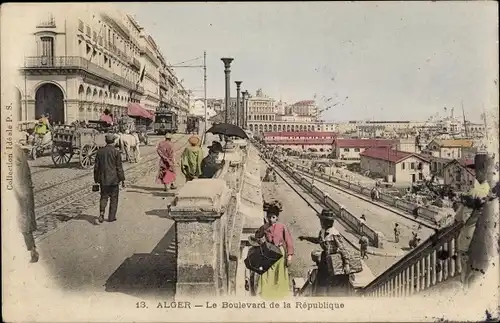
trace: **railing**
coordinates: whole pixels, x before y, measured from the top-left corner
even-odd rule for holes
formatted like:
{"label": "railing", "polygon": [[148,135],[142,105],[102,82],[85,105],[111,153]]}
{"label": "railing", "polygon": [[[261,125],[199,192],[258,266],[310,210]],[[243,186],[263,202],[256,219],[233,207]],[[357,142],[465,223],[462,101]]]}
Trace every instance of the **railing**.
{"label": "railing", "polygon": [[[362,295],[369,297],[400,297],[409,296],[445,282],[458,276],[462,270],[459,256],[457,253],[457,238],[464,223],[456,222],[450,226],[439,231],[409,253],[379,276],[362,290]],[[464,208],[460,208],[457,212],[463,212]]]}
{"label": "railing", "polygon": [[55,28],[56,26],[55,18],[52,16],[51,16],[46,19],[42,21],[37,24],[37,28]]}
{"label": "railing", "polygon": [[42,69],[65,68],[81,69],[98,76],[102,77],[120,84],[130,89],[143,93],[144,92],[144,88],[133,83],[120,76],[97,65],[82,57],[74,56],[60,56],[54,57],[37,56],[33,57],[26,57],[25,60],[24,68],[37,68]]}

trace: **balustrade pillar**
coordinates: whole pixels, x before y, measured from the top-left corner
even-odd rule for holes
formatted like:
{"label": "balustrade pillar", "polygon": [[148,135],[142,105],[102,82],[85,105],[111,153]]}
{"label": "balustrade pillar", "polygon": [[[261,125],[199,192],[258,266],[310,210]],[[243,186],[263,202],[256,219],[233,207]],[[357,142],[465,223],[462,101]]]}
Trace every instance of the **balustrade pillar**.
{"label": "balustrade pillar", "polygon": [[177,251],[177,271],[176,296],[215,296],[223,294],[227,289],[227,278],[221,270],[221,263],[223,263],[223,249],[225,234],[223,226],[223,217],[230,199],[230,191],[223,179],[196,179],[185,184],[177,195],[170,209],[170,216],[175,220]]}

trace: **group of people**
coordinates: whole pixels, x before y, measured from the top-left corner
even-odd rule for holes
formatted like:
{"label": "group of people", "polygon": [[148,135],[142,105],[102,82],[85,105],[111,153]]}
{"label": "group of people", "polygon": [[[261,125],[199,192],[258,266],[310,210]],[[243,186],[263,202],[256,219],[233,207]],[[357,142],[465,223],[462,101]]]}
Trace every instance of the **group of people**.
{"label": "group of people", "polygon": [[[319,215],[321,229],[317,236],[312,237],[304,236],[297,237],[301,241],[307,241],[320,246],[322,251],[318,257],[316,250],[312,252],[312,258],[316,263],[318,272],[314,283],[313,284],[314,295],[330,296],[336,294],[342,295],[346,290],[349,283],[349,273],[351,272],[348,252],[342,236],[334,226],[335,218],[334,214],[331,210],[325,209]],[[290,285],[288,269],[293,259],[295,250],[293,240],[289,230],[285,224],[279,222],[279,217],[282,211],[282,208],[279,202],[275,201],[269,204],[265,203],[265,214],[264,223],[250,240],[251,244],[260,245],[267,242],[277,246],[280,250],[283,256],[277,261],[264,273],[259,276],[258,285],[258,291],[261,297],[265,299],[277,299],[286,297],[290,292]],[[340,257],[345,275],[335,275],[328,266],[327,257],[335,254],[340,255]]]}
{"label": "group of people", "polygon": [[[108,221],[112,222],[116,221],[116,214],[118,206],[119,186],[125,187],[125,174],[123,169],[121,155],[114,145],[115,138],[113,134],[106,134],[105,138],[106,146],[101,148],[97,151],[94,168],[94,182],[99,188],[100,193],[99,214],[97,221],[101,224],[104,220],[105,210],[109,201]],[[218,163],[219,154],[223,152],[223,148],[220,142],[214,141],[210,147],[208,155],[204,157],[201,141],[198,136],[193,135],[188,140],[189,145],[184,150],[181,156],[180,161],[181,170],[187,182],[197,178],[212,178],[220,168],[224,165],[224,160],[222,163]],[[157,183],[164,185],[164,191],[177,188],[175,184],[176,178],[176,171],[175,150],[171,134],[166,134],[165,139],[157,145],[157,153],[159,157],[159,170],[156,177]]]}

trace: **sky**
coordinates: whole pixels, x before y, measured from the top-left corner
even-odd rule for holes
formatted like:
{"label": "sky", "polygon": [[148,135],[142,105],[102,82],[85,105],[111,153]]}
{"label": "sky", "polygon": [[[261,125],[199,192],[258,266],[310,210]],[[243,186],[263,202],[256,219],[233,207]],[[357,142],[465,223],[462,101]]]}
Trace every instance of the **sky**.
{"label": "sky", "polygon": [[[231,69],[231,95],[236,96],[235,80],[243,81],[242,88],[254,94],[259,87],[269,96],[291,103],[301,100],[315,99],[320,108],[339,103],[324,113],[323,118],[329,120],[425,120],[439,112],[442,117],[454,107],[456,115],[462,115],[462,102],[468,119],[478,121],[483,105],[487,108],[498,107],[498,44],[497,2],[437,2],[330,2],[206,3],[133,3],[120,5],[120,9],[131,13],[153,38],[169,62],[175,64],[203,56],[203,51],[207,50],[207,97],[224,97],[224,75],[221,57],[234,57]],[[195,68],[177,68],[176,73],[193,92],[195,96],[203,96],[203,71]],[[201,65],[203,60],[196,60],[185,64]]]}

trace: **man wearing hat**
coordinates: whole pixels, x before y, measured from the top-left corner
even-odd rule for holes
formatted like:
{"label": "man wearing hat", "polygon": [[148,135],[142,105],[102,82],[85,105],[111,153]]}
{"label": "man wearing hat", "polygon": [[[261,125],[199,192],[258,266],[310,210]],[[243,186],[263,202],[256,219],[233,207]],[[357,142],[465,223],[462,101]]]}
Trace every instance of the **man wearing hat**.
{"label": "man wearing hat", "polygon": [[168,191],[169,185],[171,189],[176,189],[175,184],[176,175],[175,170],[175,153],[173,145],[171,141],[172,137],[172,134],[168,133],[165,136],[165,140],[159,143],[157,147],[157,152],[160,158],[159,163],[159,170],[157,178],[157,182],[164,184],[164,191]]}
{"label": "man wearing hat", "polygon": [[219,141],[213,141],[211,146],[208,147],[209,151],[207,156],[202,160],[201,166],[202,174],[201,178],[213,178],[217,171],[222,168],[224,162],[223,160],[221,164],[217,162],[219,154],[223,152],[223,148]]}
{"label": "man wearing hat", "polygon": [[124,187],[125,179],[121,156],[120,152],[114,147],[115,136],[110,133],[105,135],[106,146],[101,148],[97,151],[94,168],[94,179],[95,183],[100,185],[100,212],[98,220],[101,224],[104,220],[104,214],[109,198],[110,202],[108,221],[111,222],[116,221],[116,214],[118,206],[119,188],[120,181]]}
{"label": "man wearing hat", "polygon": [[299,240],[305,240],[312,243],[321,245],[322,251],[318,264],[318,274],[316,284],[316,289],[318,294],[323,294],[327,296],[330,294],[330,287],[333,287],[334,283],[327,264],[327,256],[338,253],[341,256],[344,268],[344,272],[350,273],[350,268],[347,257],[347,250],[343,242],[343,238],[334,226],[335,216],[331,210],[323,209],[319,216],[321,225],[321,229],[317,237],[311,237],[299,236]]}
{"label": "man wearing hat", "polygon": [[189,146],[185,148],[181,156],[181,170],[186,178],[186,182],[201,177],[201,163],[203,159],[203,151],[200,146],[201,141],[199,137],[193,134],[188,140]]}

